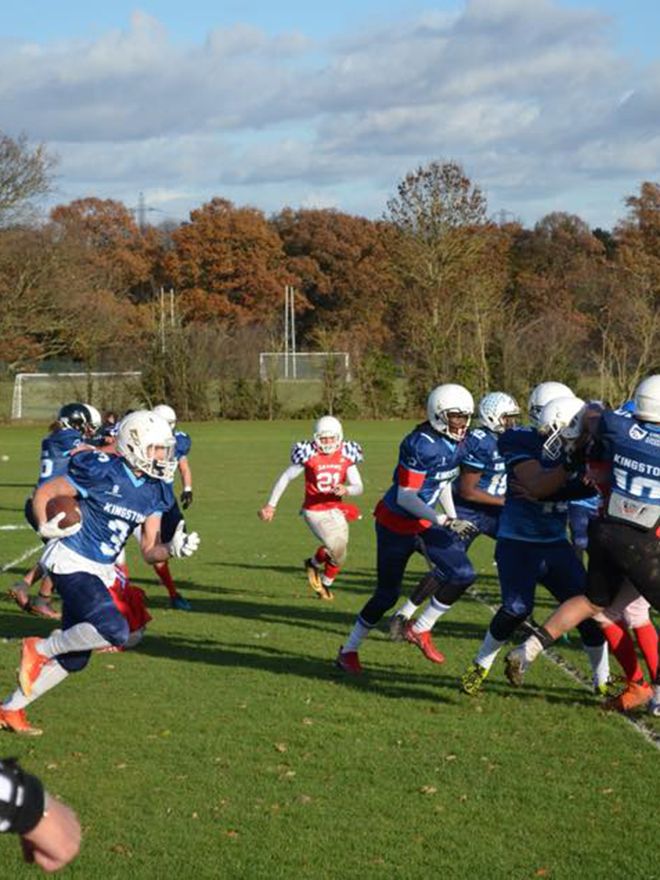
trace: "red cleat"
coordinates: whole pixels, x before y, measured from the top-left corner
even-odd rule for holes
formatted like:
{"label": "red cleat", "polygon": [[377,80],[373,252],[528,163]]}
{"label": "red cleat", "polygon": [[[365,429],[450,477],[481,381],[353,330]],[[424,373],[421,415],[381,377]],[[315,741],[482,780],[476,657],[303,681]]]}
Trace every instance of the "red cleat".
{"label": "red cleat", "polygon": [[24,709],[16,710],[8,710],[0,707],[0,729],[4,729],[19,734],[31,736],[39,736],[44,732],[40,729],[32,726],[28,721]]}
{"label": "red cleat", "polygon": [[639,682],[629,682],[626,687],[618,696],[607,699],[603,704],[603,708],[610,711],[627,712],[644,706],[650,702],[653,696],[653,687],[644,681]]}
{"label": "red cleat", "polygon": [[50,659],[36,650],[36,644],[43,640],[38,637],[29,637],[22,640],[22,645],[21,658],[19,670],[19,684],[25,696],[30,696],[32,688],[40,673],[42,668]]}
{"label": "red cleat", "polygon": [[404,630],[404,636],[407,641],[417,646],[428,660],[439,665],[445,661],[445,657],[435,646],[432,641],[430,630],[418,632],[414,630],[414,621],[409,621]]}
{"label": "red cleat", "polygon": [[358,654],[356,651],[343,651],[343,648],[340,648],[335,663],[338,668],[349,675],[356,676],[362,674],[363,668],[360,662]]}

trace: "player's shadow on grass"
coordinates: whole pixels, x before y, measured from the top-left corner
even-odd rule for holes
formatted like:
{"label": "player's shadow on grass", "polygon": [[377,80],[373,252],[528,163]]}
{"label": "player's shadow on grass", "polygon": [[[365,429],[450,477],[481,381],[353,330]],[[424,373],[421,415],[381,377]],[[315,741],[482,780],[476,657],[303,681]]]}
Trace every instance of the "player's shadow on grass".
{"label": "player's shadow on grass", "polygon": [[2,604],[0,612],[0,639],[19,640],[28,636],[35,636],[46,637],[55,629],[62,625],[59,620],[47,619],[34,614],[21,611],[10,598],[0,597]]}
{"label": "player's shadow on grass", "polygon": [[0,488],[22,488],[32,491],[34,488],[34,483],[25,484],[25,483],[6,482],[4,483],[0,483]]}

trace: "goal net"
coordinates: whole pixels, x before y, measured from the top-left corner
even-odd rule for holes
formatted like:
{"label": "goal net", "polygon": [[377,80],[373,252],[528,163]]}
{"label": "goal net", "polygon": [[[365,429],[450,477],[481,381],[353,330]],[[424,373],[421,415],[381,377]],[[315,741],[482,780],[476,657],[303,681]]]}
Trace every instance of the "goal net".
{"label": "goal net", "polygon": [[351,381],[349,352],[261,352],[259,356],[259,372],[262,380],[323,380],[331,370],[339,379],[347,382]]}
{"label": "goal net", "polygon": [[112,410],[121,413],[132,406],[140,405],[140,371],[128,372],[78,372],[56,373],[18,373],[15,377],[12,400],[12,419],[28,419],[39,420],[54,419],[61,405],[72,402],[92,403],[99,411]]}

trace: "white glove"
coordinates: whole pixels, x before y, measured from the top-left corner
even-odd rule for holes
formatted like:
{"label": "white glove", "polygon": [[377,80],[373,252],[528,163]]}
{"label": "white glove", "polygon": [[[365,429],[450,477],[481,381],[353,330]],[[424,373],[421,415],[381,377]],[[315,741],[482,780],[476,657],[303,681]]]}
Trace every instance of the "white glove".
{"label": "white glove", "polygon": [[196,552],[200,543],[200,538],[197,532],[193,532],[189,534],[185,533],[185,524],[183,520],[178,524],[173,537],[168,546],[169,550],[170,556],[177,558],[188,557]]}
{"label": "white glove", "polygon": [[41,525],[38,531],[39,536],[46,540],[57,539],[71,536],[77,533],[82,528],[82,522],[78,522],[68,527],[60,528],[59,523],[66,515],[65,511],[61,511],[52,518]]}
{"label": "white glove", "polygon": [[449,520],[446,524],[446,527],[456,534],[461,540],[470,540],[477,537],[479,533],[478,527],[470,521],[458,518]]}

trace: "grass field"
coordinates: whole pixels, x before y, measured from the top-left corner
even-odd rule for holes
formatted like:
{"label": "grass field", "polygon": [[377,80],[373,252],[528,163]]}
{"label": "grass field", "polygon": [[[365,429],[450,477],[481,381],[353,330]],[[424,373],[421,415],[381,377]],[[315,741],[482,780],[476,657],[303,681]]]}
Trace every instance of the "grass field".
{"label": "grass field", "polygon": [[[431,666],[413,646],[390,643],[384,631],[373,633],[360,654],[367,671],[361,680],[344,680],[332,665],[336,652],[373,587],[375,547],[370,510],[389,480],[399,441],[409,424],[390,422],[347,423],[345,432],[365,445],[363,520],[352,525],[349,561],[334,603],[322,603],[310,597],[300,563],[315,545],[297,513],[303,483],[291,485],[272,524],[261,524],[255,515],[287,460],[291,441],[303,438],[307,424],[284,422],[191,425],[195,501],[187,520],[203,537],[198,555],[172,565],[177,582],[195,607],[192,613],[170,611],[164,590],[130,547],[132,579],[148,590],[153,620],[142,645],[131,653],[95,656],[88,668],[30,707],[29,718],[46,729],[42,738],[26,740],[0,733],[0,754],[15,754],[79,812],[85,830],[81,856],[61,876],[87,880],[221,878],[422,878],[506,880],[533,878],[658,878],[657,813],[660,767],[658,749],[624,718],[601,712],[591,692],[546,660],[538,661],[522,691],[511,691],[498,664],[481,698],[472,700],[458,693],[456,680],[473,655],[491,614],[486,605],[467,597],[437,626],[436,641],[448,657],[444,666]],[[0,496],[0,526],[23,524],[22,505],[36,475],[41,428],[3,427],[0,434]],[[20,613],[10,601],[0,603],[0,691],[12,689],[21,636],[48,633],[49,623]],[[484,540],[475,546],[479,593],[493,604],[498,600],[491,544]],[[38,544],[33,532],[0,530],[0,563],[4,566]],[[1,840],[2,877],[34,877],[35,869],[22,865],[16,840]],[[573,637],[561,650],[570,663],[587,673]],[[2,573],[2,593],[31,559]],[[408,586],[424,571],[420,559],[410,566]],[[660,723],[641,715],[651,734],[660,735]],[[551,605],[541,589],[539,618]]]}

